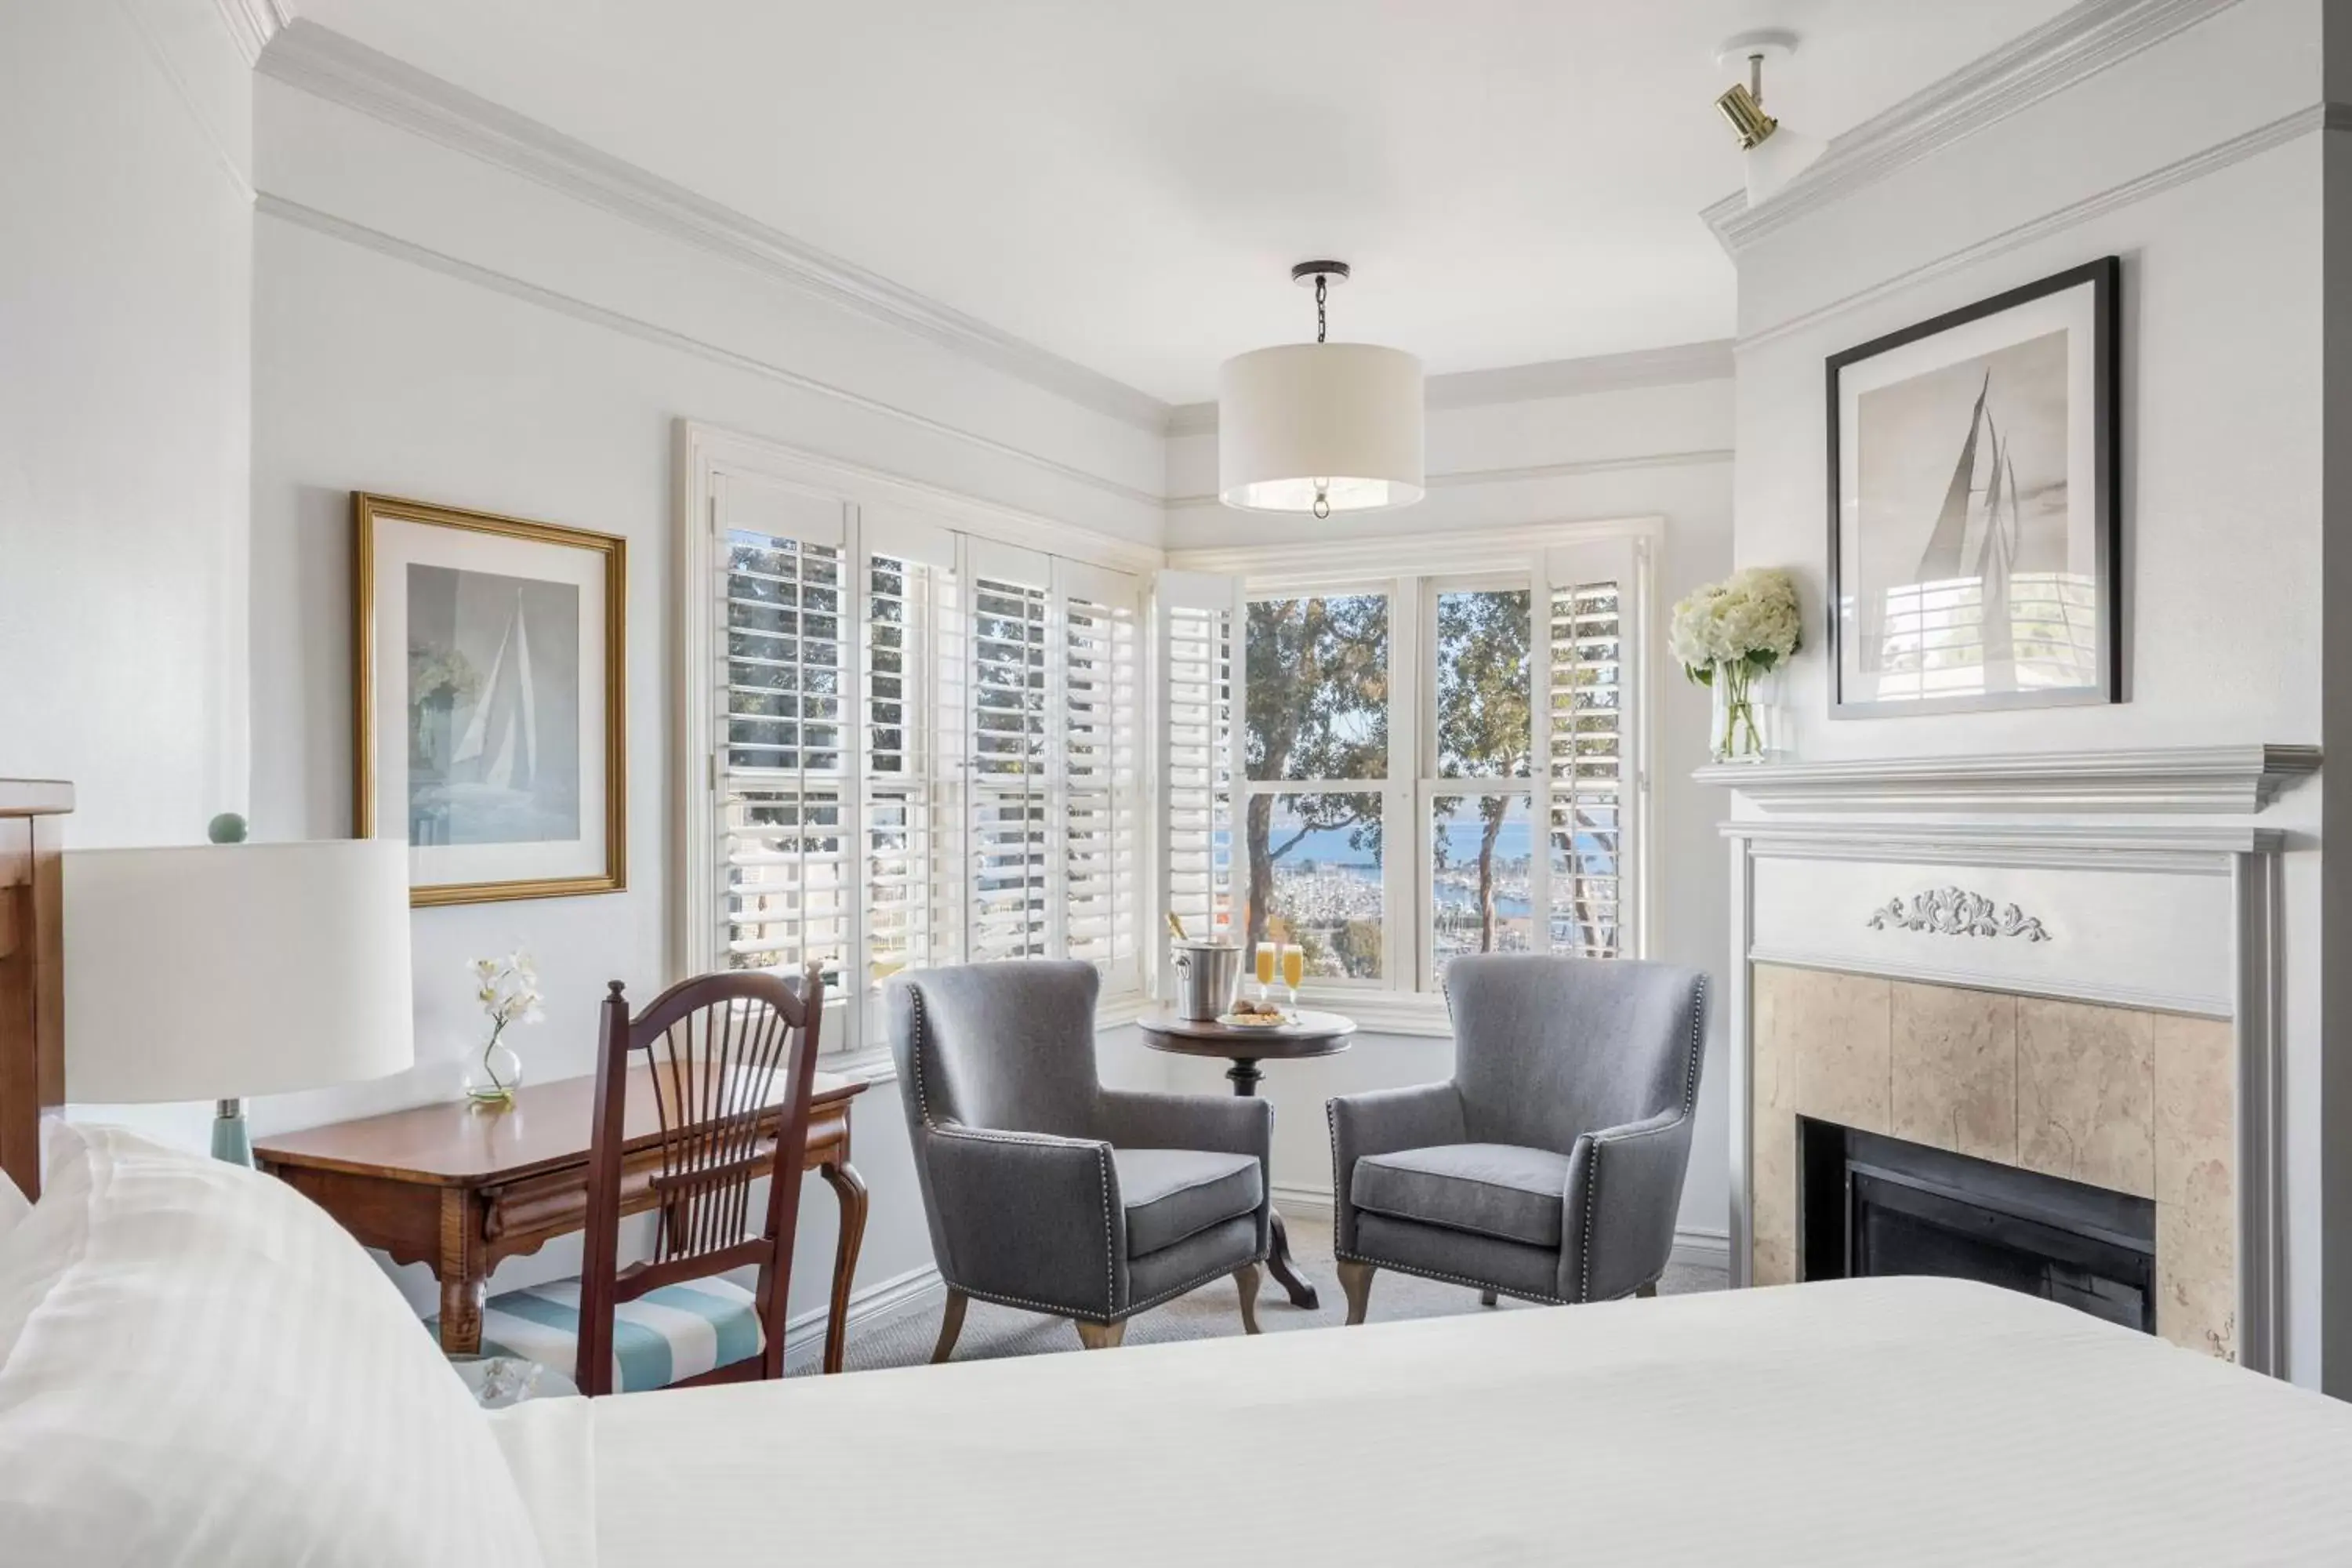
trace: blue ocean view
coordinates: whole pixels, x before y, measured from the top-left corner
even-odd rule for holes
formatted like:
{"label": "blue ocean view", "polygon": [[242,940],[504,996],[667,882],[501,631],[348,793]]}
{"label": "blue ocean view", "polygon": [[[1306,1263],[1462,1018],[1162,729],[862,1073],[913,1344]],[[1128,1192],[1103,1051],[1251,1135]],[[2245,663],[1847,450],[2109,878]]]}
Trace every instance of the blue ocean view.
{"label": "blue ocean view", "polygon": [[[1382,868],[1370,849],[1350,846],[1348,828],[1312,830],[1277,863],[1277,879],[1335,873],[1370,882],[1379,881]],[[1445,841],[1447,871],[1433,887],[1434,902],[1441,908],[1468,908],[1475,900],[1475,870],[1483,828],[1474,816],[1440,823],[1437,829]],[[1529,915],[1532,908],[1526,896],[1525,866],[1530,855],[1531,828],[1525,820],[1506,820],[1496,842],[1497,876],[1496,913],[1507,919]],[[1602,841],[1590,834],[1579,836],[1588,869],[1604,874],[1613,870]],[[1275,826],[1276,843],[1286,842],[1290,835],[1278,820]]]}

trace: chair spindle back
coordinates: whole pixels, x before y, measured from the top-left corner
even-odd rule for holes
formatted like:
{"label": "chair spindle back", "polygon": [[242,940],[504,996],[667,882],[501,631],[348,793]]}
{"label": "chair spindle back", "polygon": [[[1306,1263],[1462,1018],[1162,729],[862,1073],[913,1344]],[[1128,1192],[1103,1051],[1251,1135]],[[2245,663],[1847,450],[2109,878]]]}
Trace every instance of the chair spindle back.
{"label": "chair spindle back", "polygon": [[[822,978],[812,965],[795,987],[772,973],[709,974],[674,985],[632,1020],[621,982],[612,982],[603,1009],[582,1285],[576,1383],[586,1394],[610,1392],[615,1308],[664,1286],[756,1265],[762,1341],[760,1376],[782,1376],[785,1308],[824,999]],[[651,1258],[620,1268],[617,1228],[624,1211],[656,1208],[658,1226]],[[642,1176],[629,1175],[632,1120],[642,1129],[648,1116],[629,1114],[632,1095],[650,1100],[652,1129],[636,1136]],[[771,1184],[759,1230],[752,1230],[751,1186],[762,1176]],[[658,1152],[657,1165],[641,1156],[648,1144]],[[772,1121],[772,1142],[761,1135]]]}

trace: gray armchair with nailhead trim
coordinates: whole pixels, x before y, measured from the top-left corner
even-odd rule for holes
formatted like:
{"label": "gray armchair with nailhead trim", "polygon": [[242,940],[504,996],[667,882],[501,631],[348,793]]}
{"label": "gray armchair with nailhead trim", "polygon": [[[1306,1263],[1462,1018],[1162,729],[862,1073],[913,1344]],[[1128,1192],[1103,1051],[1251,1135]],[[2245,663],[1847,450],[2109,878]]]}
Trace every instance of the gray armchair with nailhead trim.
{"label": "gray armchair with nailhead trim", "polygon": [[1456,1075],[1444,1083],[1334,1099],[1328,1103],[1335,1181],[1335,1249],[1351,1324],[1363,1321],[1374,1272],[1384,1268],[1479,1289],[1490,1306],[1497,1296],[1566,1304],[1652,1292],[1669,1258],[1687,1161],[1706,1032],[1706,978],[1696,971],[1656,963],[1486,954],[1453,959],[1444,980],[1456,1040]]}
{"label": "gray armchair with nailhead trim", "polygon": [[888,1026],[936,1261],[950,1291],[935,1362],[949,1358],[971,1297],[1072,1319],[1088,1349],[1118,1344],[1128,1318],[1226,1275],[1235,1278],[1245,1331],[1255,1333],[1255,1299],[1268,1243],[1271,1110],[1262,1100],[1129,1092],[1104,1088],[1097,1076],[1093,1026],[1100,975],[1091,964],[1074,962],[1012,962],[913,971],[892,979],[886,990]]}

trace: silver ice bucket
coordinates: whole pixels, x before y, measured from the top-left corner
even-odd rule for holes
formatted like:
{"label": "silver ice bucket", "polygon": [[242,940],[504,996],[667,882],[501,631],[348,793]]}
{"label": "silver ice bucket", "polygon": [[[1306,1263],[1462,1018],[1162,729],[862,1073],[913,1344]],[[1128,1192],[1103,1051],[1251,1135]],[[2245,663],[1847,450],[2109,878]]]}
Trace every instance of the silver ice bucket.
{"label": "silver ice bucket", "polygon": [[1188,940],[1171,944],[1176,974],[1175,1007],[1179,1018],[1192,1021],[1212,1021],[1231,1011],[1242,972],[1243,949],[1237,944]]}

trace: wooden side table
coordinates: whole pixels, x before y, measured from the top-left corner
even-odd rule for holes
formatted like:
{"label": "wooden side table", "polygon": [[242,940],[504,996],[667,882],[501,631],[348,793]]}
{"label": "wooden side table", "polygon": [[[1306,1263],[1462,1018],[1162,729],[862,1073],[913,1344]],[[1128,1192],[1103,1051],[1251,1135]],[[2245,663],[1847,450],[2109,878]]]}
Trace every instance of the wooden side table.
{"label": "wooden side table", "polygon": [[[1336,1014],[1298,1010],[1290,1023],[1272,1027],[1236,1026],[1181,1018],[1166,1009],[1138,1020],[1146,1044],[1154,1049],[1188,1056],[1221,1058],[1232,1063],[1225,1075],[1239,1096],[1256,1096],[1262,1082],[1261,1061],[1321,1058],[1346,1050],[1356,1026],[1352,1020]],[[1320,1302],[1315,1285],[1297,1271],[1291,1258],[1285,1217],[1269,1205],[1271,1242],[1268,1268],[1295,1306],[1313,1310]]]}
{"label": "wooden side table", "polygon": [[[500,1260],[534,1252],[554,1237],[581,1228],[585,1223],[594,1075],[526,1085],[503,1110],[442,1103],[280,1135],[256,1144],[256,1162],[316,1202],[364,1245],[383,1250],[396,1261],[431,1265],[440,1280],[442,1347],[452,1353],[478,1353],[486,1280]],[[830,1373],[843,1365],[848,1299],[867,1210],[866,1187],[850,1162],[850,1105],[866,1083],[816,1073],[803,1168],[815,1170],[834,1190],[842,1208],[823,1366]],[[659,1204],[651,1184],[661,1159],[653,1068],[635,1067],[627,1097],[622,1194],[624,1215],[648,1211]],[[777,1117],[762,1121],[761,1153],[772,1150]]]}

